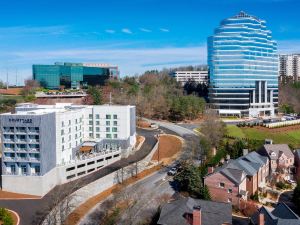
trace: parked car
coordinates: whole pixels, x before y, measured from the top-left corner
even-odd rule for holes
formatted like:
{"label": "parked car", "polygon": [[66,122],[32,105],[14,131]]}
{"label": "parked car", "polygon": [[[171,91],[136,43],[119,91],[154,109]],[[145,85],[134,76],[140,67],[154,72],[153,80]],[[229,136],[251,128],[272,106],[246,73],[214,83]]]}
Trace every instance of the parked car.
{"label": "parked car", "polygon": [[173,176],[177,173],[177,169],[174,167],[170,169],[167,173],[169,176]]}
{"label": "parked car", "polygon": [[295,184],[297,182],[293,180],[287,180],[287,182],[291,184]]}

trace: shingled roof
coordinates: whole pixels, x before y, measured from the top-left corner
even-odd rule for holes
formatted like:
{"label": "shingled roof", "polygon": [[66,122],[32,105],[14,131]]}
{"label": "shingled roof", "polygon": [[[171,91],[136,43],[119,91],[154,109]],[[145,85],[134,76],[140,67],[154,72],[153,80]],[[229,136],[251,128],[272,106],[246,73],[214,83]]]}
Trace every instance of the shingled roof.
{"label": "shingled roof", "polygon": [[232,224],[232,208],[231,204],[218,202],[208,201],[197,199],[192,198],[184,198],[165,204],[162,208],[160,216],[158,223],[160,225],[190,225],[183,216],[187,213],[192,214],[195,206],[201,206],[201,219],[202,225],[221,225],[225,223],[229,223]]}
{"label": "shingled roof", "polygon": [[[278,159],[279,155],[280,156],[282,152],[283,153],[289,158],[294,158],[294,154],[293,153],[287,144],[268,144],[264,145],[264,147],[265,150],[268,154],[271,159]],[[271,152],[277,153],[275,157],[271,156],[270,155]]]}
{"label": "shingled roof", "polygon": [[265,225],[299,225],[300,223],[300,218],[284,203],[278,203],[276,207],[271,211],[270,211],[266,208],[264,206],[260,208],[258,212],[254,214],[251,218],[253,224],[258,224],[258,215],[263,212],[265,219]]}

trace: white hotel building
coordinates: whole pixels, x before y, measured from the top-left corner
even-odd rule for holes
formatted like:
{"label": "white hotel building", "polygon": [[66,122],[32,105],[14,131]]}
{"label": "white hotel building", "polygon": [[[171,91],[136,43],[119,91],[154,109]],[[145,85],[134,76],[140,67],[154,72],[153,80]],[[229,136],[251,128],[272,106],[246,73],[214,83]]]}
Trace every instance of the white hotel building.
{"label": "white hotel building", "polygon": [[136,143],[136,127],[135,106],[127,106],[105,105],[94,106],[66,104],[46,105],[31,104],[21,104],[16,107],[14,113],[5,113],[0,115],[2,143],[2,190],[21,193],[43,196],[56,185],[61,184],[88,174],[116,161],[127,155]]}

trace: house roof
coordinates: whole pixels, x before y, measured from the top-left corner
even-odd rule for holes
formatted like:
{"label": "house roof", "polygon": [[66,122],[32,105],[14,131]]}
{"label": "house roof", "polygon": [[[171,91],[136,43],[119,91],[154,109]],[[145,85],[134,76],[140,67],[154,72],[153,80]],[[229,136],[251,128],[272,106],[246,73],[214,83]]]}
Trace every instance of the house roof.
{"label": "house roof", "polygon": [[187,213],[192,214],[194,206],[201,206],[201,211],[202,225],[220,225],[226,223],[226,222],[232,224],[232,208],[231,204],[218,202],[208,201],[197,199],[191,198],[184,198],[165,204],[162,208],[158,224],[163,225],[190,225],[183,216]]}
{"label": "house roof", "polygon": [[[283,153],[289,158],[294,158],[293,152],[291,150],[287,144],[268,144],[264,145],[264,147],[265,151],[266,150],[268,154],[271,159],[278,159],[279,156]],[[270,153],[272,152],[276,153],[276,156],[270,156]]]}
{"label": "house roof", "polygon": [[254,224],[258,224],[258,215],[262,212],[265,216],[265,225],[299,225],[300,223],[300,217],[295,214],[285,203],[278,203],[276,207],[271,211],[270,211],[266,208],[263,206],[260,208],[258,212],[254,214],[251,218]]}
{"label": "house roof", "polygon": [[259,170],[262,166],[266,164],[268,160],[268,158],[259,154],[256,152],[250,152],[250,153],[244,156],[242,156],[235,160],[231,160],[227,163],[223,165],[223,166],[216,169],[214,173],[220,172],[221,173],[231,180],[236,184],[240,184],[246,177],[246,175],[250,176],[254,176]]}

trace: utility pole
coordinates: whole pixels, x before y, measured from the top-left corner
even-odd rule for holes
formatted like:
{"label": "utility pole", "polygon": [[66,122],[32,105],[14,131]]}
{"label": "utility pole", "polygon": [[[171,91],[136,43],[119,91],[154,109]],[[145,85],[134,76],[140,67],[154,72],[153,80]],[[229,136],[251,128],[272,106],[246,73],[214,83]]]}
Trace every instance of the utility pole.
{"label": "utility pole", "polygon": [[6,69],[6,89],[8,89],[8,69]]}
{"label": "utility pole", "polygon": [[15,85],[17,88],[17,81],[18,69],[16,69],[16,81]]}

